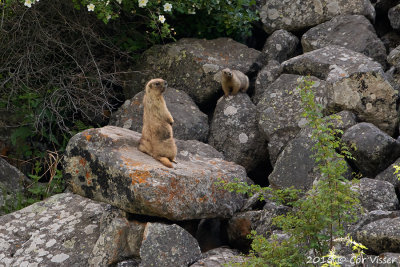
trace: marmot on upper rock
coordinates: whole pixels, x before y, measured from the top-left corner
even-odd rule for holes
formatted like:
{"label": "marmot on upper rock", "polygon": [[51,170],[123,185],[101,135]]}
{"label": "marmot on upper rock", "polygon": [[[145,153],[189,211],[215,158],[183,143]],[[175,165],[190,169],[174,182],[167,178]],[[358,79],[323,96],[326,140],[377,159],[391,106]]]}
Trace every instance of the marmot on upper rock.
{"label": "marmot on upper rock", "polygon": [[172,124],[174,121],[167,107],[162,94],[166,90],[167,82],[162,79],[152,79],[146,84],[145,93],[143,100],[144,111],[143,116],[143,124],[142,135],[140,140],[138,149],[141,151],[150,155],[154,158],[158,160],[167,167],[171,168],[177,153],[177,148],[173,138]]}
{"label": "marmot on upper rock", "polygon": [[221,80],[222,88],[224,92],[225,96],[232,95],[236,95],[239,91],[240,90],[242,92],[246,92],[249,86],[249,80],[247,76],[243,73],[241,71],[235,70],[231,70],[228,68],[222,70],[222,76]]}

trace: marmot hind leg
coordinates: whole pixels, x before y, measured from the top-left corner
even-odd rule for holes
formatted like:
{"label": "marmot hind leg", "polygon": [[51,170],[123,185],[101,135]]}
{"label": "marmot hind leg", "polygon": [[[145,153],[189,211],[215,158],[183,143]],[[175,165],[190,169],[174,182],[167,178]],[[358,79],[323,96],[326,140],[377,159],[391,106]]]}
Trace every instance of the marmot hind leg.
{"label": "marmot hind leg", "polygon": [[151,150],[150,143],[147,141],[143,139],[140,139],[139,145],[138,147],[139,151],[146,153],[146,154],[151,155]]}
{"label": "marmot hind leg", "polygon": [[165,165],[166,167],[173,168],[173,165],[169,159],[165,157],[159,157],[155,159],[159,160],[163,165]]}

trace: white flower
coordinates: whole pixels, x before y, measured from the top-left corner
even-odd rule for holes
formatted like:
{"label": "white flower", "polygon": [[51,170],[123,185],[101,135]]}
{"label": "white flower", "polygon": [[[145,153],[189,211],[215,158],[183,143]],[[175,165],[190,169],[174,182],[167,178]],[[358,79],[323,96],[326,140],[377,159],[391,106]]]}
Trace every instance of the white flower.
{"label": "white flower", "polygon": [[121,4],[122,2],[122,0],[115,0],[119,3],[117,4]]}
{"label": "white flower", "polygon": [[163,8],[164,6],[164,11],[166,11],[167,12],[172,10],[172,4],[168,3],[164,4]]}
{"label": "white flower", "polygon": [[147,4],[148,0],[139,0],[139,7],[145,7]]}
{"label": "white flower", "polygon": [[107,17],[107,20],[109,20],[111,19],[111,15],[107,15],[106,19]]}
{"label": "white flower", "polygon": [[159,15],[159,21],[162,23],[164,23],[166,19],[165,19],[164,15]]}
{"label": "white flower", "polygon": [[32,0],[25,0],[25,1],[24,5],[30,8],[32,5]]}
{"label": "white flower", "polygon": [[95,5],[91,3],[92,4],[87,5],[88,11],[94,11]]}
{"label": "white flower", "polygon": [[196,11],[193,9],[188,9],[188,14],[194,15],[195,13],[196,15]]}

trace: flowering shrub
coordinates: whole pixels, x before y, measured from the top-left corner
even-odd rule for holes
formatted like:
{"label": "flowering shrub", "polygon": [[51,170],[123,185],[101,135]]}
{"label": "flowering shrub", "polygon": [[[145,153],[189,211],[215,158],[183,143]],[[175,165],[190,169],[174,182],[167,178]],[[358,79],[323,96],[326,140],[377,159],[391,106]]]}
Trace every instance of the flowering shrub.
{"label": "flowering shrub", "polygon": [[[146,29],[139,29],[153,36],[153,43],[159,42],[165,39],[174,39],[175,35],[179,37],[205,37],[212,38],[220,36],[238,36],[249,35],[252,21],[259,20],[254,7],[256,0],[189,0],[185,1],[175,0],[72,0],[76,8],[86,8],[89,13],[93,13],[105,23],[120,17],[133,15],[142,21],[145,21]],[[29,8],[39,3],[39,0],[3,0],[7,4],[19,1]]]}

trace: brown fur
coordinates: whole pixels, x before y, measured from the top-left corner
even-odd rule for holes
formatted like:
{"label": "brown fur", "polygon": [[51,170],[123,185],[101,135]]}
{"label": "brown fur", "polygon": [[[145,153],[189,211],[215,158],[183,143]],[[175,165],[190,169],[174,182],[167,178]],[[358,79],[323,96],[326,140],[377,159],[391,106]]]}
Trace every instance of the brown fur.
{"label": "brown fur", "polygon": [[223,91],[224,91],[225,96],[232,95],[236,95],[239,91],[244,92],[246,92],[249,86],[249,80],[247,76],[243,73],[241,71],[235,70],[231,70],[228,68],[222,70],[222,77],[221,82]]}
{"label": "brown fur", "polygon": [[169,168],[173,167],[172,162],[174,162],[177,152],[177,148],[173,138],[172,123],[174,122],[173,118],[168,110],[162,94],[165,91],[167,84],[163,79],[152,79],[146,84],[145,93],[143,100],[144,110],[142,136],[140,140],[138,149],[143,152],[148,154]]}

